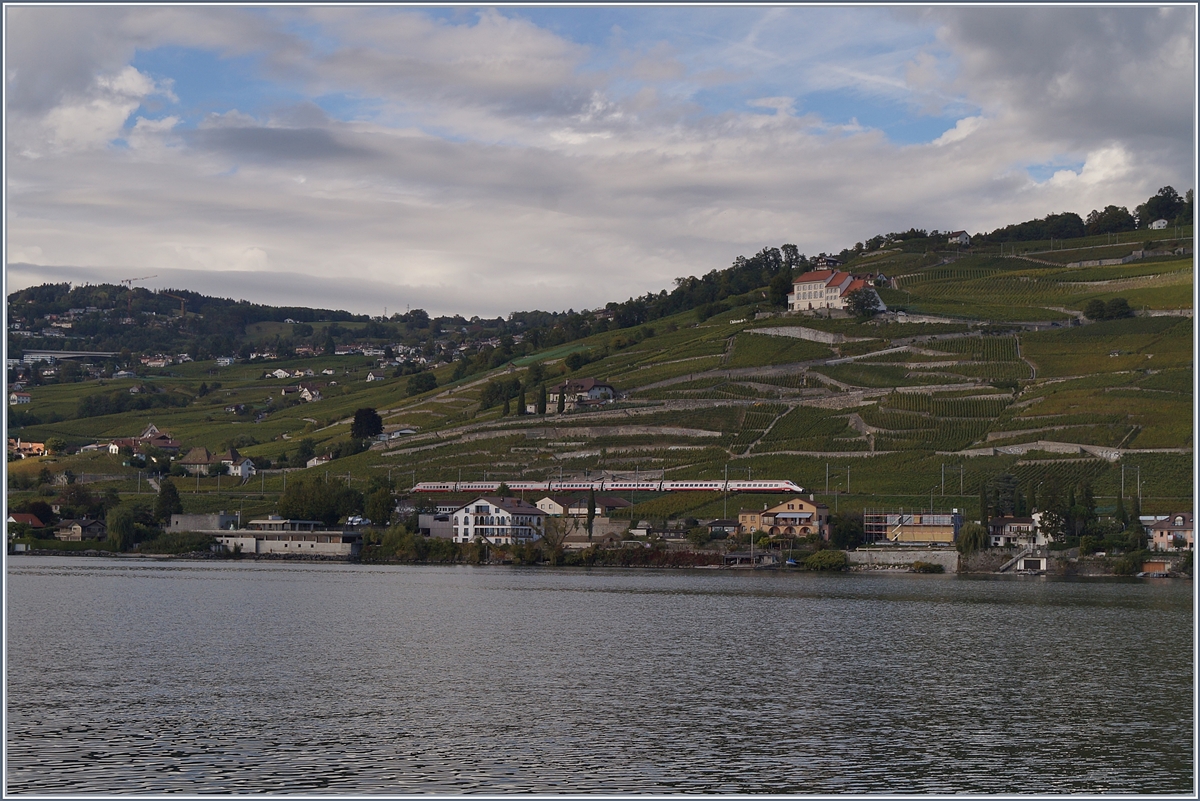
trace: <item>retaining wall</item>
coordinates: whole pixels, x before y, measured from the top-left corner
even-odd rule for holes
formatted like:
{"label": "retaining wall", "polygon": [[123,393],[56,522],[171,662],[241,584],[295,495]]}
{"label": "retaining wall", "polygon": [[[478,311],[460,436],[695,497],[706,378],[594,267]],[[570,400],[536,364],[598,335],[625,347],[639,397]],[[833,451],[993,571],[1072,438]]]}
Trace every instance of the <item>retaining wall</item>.
{"label": "retaining wall", "polygon": [[942,565],[946,572],[957,572],[959,564],[959,552],[953,549],[912,547],[900,547],[896,548],[863,548],[847,552],[850,565],[881,566],[906,566],[918,561]]}

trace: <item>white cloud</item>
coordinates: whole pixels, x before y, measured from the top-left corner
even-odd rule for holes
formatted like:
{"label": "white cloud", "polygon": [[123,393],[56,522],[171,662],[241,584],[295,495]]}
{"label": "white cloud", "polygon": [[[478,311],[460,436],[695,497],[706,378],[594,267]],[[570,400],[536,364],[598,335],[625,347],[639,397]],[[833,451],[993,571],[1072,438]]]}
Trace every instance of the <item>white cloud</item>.
{"label": "white cloud", "polygon": [[[917,227],[979,231],[1057,211],[1137,204],[1168,182],[1183,190],[1190,172],[1192,90],[1175,75],[1191,52],[1176,14],[1162,27],[1133,12],[1073,35],[1060,22],[1082,18],[1029,11],[1056,34],[990,9],[936,9],[929,15],[944,27],[939,46],[913,34],[914,21],[889,30],[890,13],[856,9],[712,10],[705,57],[681,37],[630,45],[623,36],[610,72],[594,67],[594,51],[513,15],[491,11],[443,22],[407,9],[306,8],[250,14],[240,9],[158,8],[146,13],[20,9],[21,32],[51,51],[78,41],[81,51],[55,67],[43,49],[9,48],[19,102],[9,107],[9,261],[112,278],[157,272],[224,295],[370,310],[407,303],[436,311],[495,316],[515,309],[585,307],[671,286],[673,277],[705,273],[768,245],[794,242],[805,252],[834,251],[875,234]],[[135,50],[167,43],[202,45],[222,54],[259,53],[266,71],[309,100],[257,109],[239,102],[204,110],[172,107],[170,117],[129,119],[147,97],[186,93],[129,65]],[[966,97],[977,106],[931,143],[896,146],[854,108],[855,98],[867,95],[942,105]],[[805,92],[844,88],[850,125],[805,112]],[[367,99],[373,114],[347,122],[315,104],[324,94]],[[782,93],[738,91],[740,78],[760,68],[796,78]],[[1149,121],[1130,121],[1143,102],[1112,97],[1139,87],[1188,113],[1181,130],[1178,109],[1148,111]],[[730,93],[729,112],[706,113],[693,96],[699,90]],[[1029,164],[1084,163],[1037,183],[1024,170]],[[20,268],[9,280],[41,282],[33,268]],[[107,47],[94,49],[79,32],[90,26]],[[740,14],[754,17],[742,30],[720,28]],[[319,29],[319,43],[288,32],[303,27]],[[1160,49],[1140,47],[1151,34],[1162,34]],[[1109,66],[1088,47],[1118,56]],[[35,83],[53,102],[34,102]],[[122,135],[129,148],[102,147]],[[31,78],[44,65],[54,78]],[[1071,56],[1041,52],[1061,45]]]}
{"label": "white cloud", "polygon": [[962,141],[981,127],[985,122],[981,116],[962,118],[956,122],[954,128],[950,129],[933,141],[933,145],[940,147],[952,143]]}
{"label": "white cloud", "polygon": [[127,66],[115,74],[97,76],[89,90],[83,96],[71,98],[48,112],[43,119],[50,141],[59,147],[76,148],[89,148],[102,147],[121,135],[125,122],[147,97],[158,94],[173,97],[169,89],[158,86],[151,78],[131,66]]}

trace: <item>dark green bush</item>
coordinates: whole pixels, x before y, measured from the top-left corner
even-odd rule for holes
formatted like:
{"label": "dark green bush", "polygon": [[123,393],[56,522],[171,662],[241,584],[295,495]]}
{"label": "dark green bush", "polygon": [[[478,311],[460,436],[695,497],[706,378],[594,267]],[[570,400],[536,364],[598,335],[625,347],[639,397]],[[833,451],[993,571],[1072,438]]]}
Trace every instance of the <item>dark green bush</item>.
{"label": "dark green bush", "polygon": [[848,569],[848,559],[845,553],[839,550],[828,549],[818,551],[805,559],[803,564],[806,569],[820,571],[831,570],[838,571]]}

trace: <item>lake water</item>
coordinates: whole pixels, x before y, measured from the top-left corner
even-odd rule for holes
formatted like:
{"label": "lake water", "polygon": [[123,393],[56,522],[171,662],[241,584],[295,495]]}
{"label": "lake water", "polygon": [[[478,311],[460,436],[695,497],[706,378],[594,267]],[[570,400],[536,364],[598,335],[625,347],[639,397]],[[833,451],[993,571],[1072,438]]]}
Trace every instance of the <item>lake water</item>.
{"label": "lake water", "polygon": [[387,566],[212,561],[180,562],[10,556],[7,574],[7,789],[8,793],[287,792],[313,793],[630,792],[910,793],[977,792],[1191,792],[1193,785],[1193,590],[1191,582],[865,574]]}

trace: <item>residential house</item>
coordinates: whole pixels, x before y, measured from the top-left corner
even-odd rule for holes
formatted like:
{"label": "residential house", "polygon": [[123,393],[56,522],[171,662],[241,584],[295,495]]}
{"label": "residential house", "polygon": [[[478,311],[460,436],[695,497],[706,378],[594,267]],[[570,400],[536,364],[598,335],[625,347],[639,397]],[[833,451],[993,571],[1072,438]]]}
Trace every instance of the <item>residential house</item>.
{"label": "residential house", "polygon": [[136,378],[136,373],[132,371],[126,370],[119,370],[114,372],[112,376],[113,379],[117,379]]}
{"label": "residential house", "polygon": [[12,524],[23,524],[28,526],[33,529],[42,529],[45,525],[37,516],[29,513],[10,513],[7,518],[7,523]]}
{"label": "residential house", "polygon": [[556,409],[560,396],[565,396],[564,403],[567,407],[572,407],[577,404],[610,400],[618,396],[615,388],[610,384],[590,378],[570,379],[547,389],[547,396],[548,406]]}
{"label": "residential house", "polygon": [[[597,495],[594,502],[593,515],[598,516],[607,516],[611,511],[632,507],[632,503],[625,499],[613,496]],[[573,517],[586,517],[588,513],[588,496],[587,494],[578,497],[569,504],[566,514]]]}
{"label": "residential house", "polygon": [[269,373],[268,375],[275,378],[280,379],[285,379],[291,377],[291,373],[288,371],[281,368],[277,368]]}
{"label": "residential house", "polygon": [[25,392],[15,391],[10,393],[9,400],[10,405],[18,405],[31,403],[32,398],[30,394]]}
{"label": "residential house", "polygon": [[8,438],[8,444],[7,451],[20,458],[40,457],[45,455],[45,447],[44,443],[38,442],[24,442],[19,438]]}
{"label": "residential house", "polygon": [[235,362],[234,357],[218,357],[216,360],[216,366],[221,367],[225,367],[232,366]]}
{"label": "residential house", "polygon": [[178,453],[181,448],[181,443],[171,437],[168,433],[161,431],[151,423],[138,437],[117,438],[111,441],[107,447],[110,454],[118,455],[123,448],[127,448],[135,453],[144,453],[149,448],[155,448],[168,453]]}
{"label": "residential house", "polygon": [[742,532],[763,532],[772,536],[795,537],[817,534],[824,539],[829,538],[829,511],[827,505],[815,502],[811,497],[808,501],[798,496],[777,505],[760,511],[743,509],[739,511],[738,522],[738,530]]}
{"label": "residential house", "polygon": [[371,371],[367,373],[366,381],[371,382],[380,381],[385,379],[387,375],[382,372]]}
{"label": "residential house", "polygon": [[842,261],[835,257],[822,255],[813,258],[811,263],[818,268],[834,270],[842,265]]}
{"label": "residential house", "polygon": [[1162,230],[1167,228],[1169,223],[1166,219],[1159,219],[1150,223],[1148,227],[1152,230]]}
{"label": "residential house", "polygon": [[564,516],[571,505],[576,499],[571,496],[547,496],[536,502],[535,506],[546,514],[552,516]]}
{"label": "residential house", "polygon": [[727,536],[738,532],[740,524],[738,520],[728,519],[715,519],[704,524],[709,531],[711,535],[718,535]]}
{"label": "residential house", "polygon": [[966,231],[956,231],[949,234],[948,243],[965,247],[969,247],[971,243],[970,237]]}
{"label": "residential house", "polygon": [[1194,550],[1194,529],[1193,516],[1191,512],[1180,512],[1156,519],[1146,528],[1150,550],[1159,551],[1175,551]]}
{"label": "residential house", "polygon": [[196,447],[189,450],[187,454],[175,463],[179,465],[185,469],[190,475],[208,475],[210,466],[213,464],[213,454],[204,447]]}
{"label": "residential house", "polygon": [[54,534],[55,538],[63,541],[104,540],[107,536],[105,524],[97,520],[85,517],[78,519],[69,519],[61,521],[55,529]]}
{"label": "residential house", "polygon": [[331,461],[331,457],[328,455],[321,455],[319,456],[315,456],[307,461],[306,466],[307,468],[318,467],[327,464]]}
{"label": "residential house", "polygon": [[454,532],[453,538],[455,542],[470,543],[478,537],[487,543],[496,545],[532,542],[540,538],[544,529],[545,512],[533,505],[517,498],[481,497],[456,509],[451,515]]}
{"label": "residential house", "polygon": [[1046,545],[1048,541],[1044,535],[1039,533],[1037,522],[1033,517],[1021,517],[1005,516],[992,519],[989,523],[990,547],[1025,547]]}
{"label": "residential house", "polygon": [[224,469],[225,474],[237,477],[244,481],[257,472],[252,460],[239,454],[236,450],[232,448],[215,459]]}

